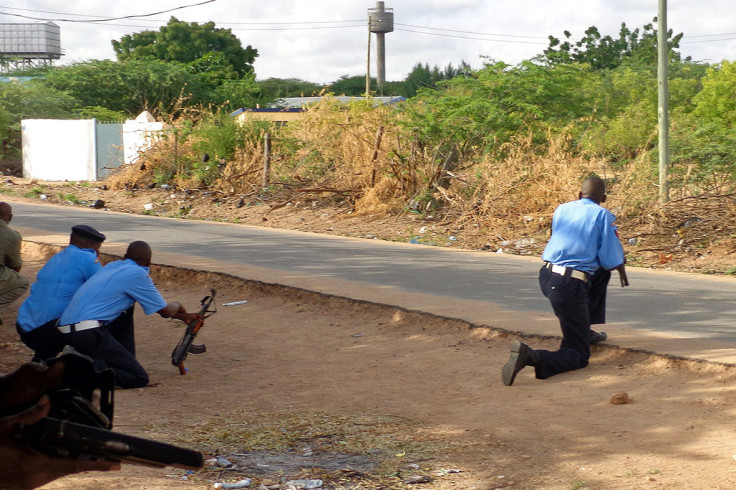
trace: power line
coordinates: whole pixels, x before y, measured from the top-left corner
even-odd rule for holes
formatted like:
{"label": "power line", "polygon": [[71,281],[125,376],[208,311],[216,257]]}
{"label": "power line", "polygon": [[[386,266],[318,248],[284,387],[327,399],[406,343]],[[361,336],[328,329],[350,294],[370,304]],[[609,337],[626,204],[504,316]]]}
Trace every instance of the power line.
{"label": "power line", "polygon": [[476,37],[465,36],[428,32],[420,31],[408,29],[395,28],[396,31],[410,32],[428,35],[453,38],[475,40],[491,42],[496,42],[520,44],[546,45],[546,42],[524,41],[513,40],[497,39],[492,39]]}
{"label": "power line", "polygon": [[[349,20],[319,21],[274,22],[215,22],[216,24],[227,25],[292,25],[315,24],[357,23],[359,22],[365,25],[365,19],[353,19]],[[89,23],[99,22],[99,16],[61,12],[40,10],[19,8],[9,7],[0,5],[0,9],[12,10],[69,16],[90,18]],[[167,20],[159,19],[139,19],[145,22],[167,22]],[[141,15],[130,15],[132,16],[121,17],[117,19],[133,17],[141,17]],[[152,14],[146,16],[157,15],[157,13]],[[11,14],[4,13],[6,16]]]}
{"label": "power line", "polygon": [[[0,12],[0,14],[42,21],[70,22],[77,23],[95,23],[104,22],[127,19],[152,16],[188,8],[202,5],[214,2],[215,0],[206,0],[195,4],[185,5],[173,8],[146,14],[139,14],[108,18],[100,18],[92,20],[64,19],[66,18],[42,18],[5,12]],[[65,16],[70,14],[61,14]]]}
{"label": "power line", "polygon": [[683,37],[692,38],[710,37],[721,36],[732,35],[736,35],[736,33],[723,33],[721,34],[715,34],[699,35],[685,36]]}
{"label": "power line", "polygon": [[[333,29],[354,28],[358,27],[365,28],[366,24],[362,23],[358,25],[332,26],[310,27],[307,26],[303,27],[288,27],[278,28],[274,27],[254,28],[227,28],[233,31],[287,31],[310,30],[322,30]],[[90,21],[85,24],[92,25],[102,25],[116,27],[124,27],[135,28],[150,29],[153,27],[149,25],[125,24],[108,23],[102,24],[98,24],[94,21]],[[221,26],[226,24],[217,24]]]}
{"label": "power line", "polygon": [[[718,42],[734,40],[736,40],[736,36],[734,37],[725,38],[719,39],[699,40],[693,41],[689,41],[685,40],[681,41],[681,44],[688,44],[701,43]],[[717,36],[719,35],[714,35]]]}
{"label": "power line", "polygon": [[537,36],[515,35],[505,34],[489,33],[460,30],[437,28],[407,24],[398,23],[394,23],[394,25],[431,30],[441,31],[446,32],[452,32],[466,34],[474,34],[488,36],[507,37],[518,38],[541,39],[547,40],[549,38],[545,36]]}

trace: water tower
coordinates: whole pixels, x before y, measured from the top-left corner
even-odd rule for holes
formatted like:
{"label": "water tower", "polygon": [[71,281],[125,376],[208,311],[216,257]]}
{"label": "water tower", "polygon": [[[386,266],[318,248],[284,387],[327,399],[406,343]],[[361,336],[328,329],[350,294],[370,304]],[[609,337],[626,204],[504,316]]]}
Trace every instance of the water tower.
{"label": "water tower", "polygon": [[377,70],[377,84],[380,89],[385,82],[385,34],[393,31],[393,9],[385,9],[383,1],[377,1],[375,9],[368,9],[369,21],[369,31],[376,34]]}
{"label": "water tower", "polygon": [[13,70],[36,66],[46,66],[51,64],[53,60],[59,59],[63,54],[61,47],[59,26],[50,21],[45,23],[0,23],[0,72]]}

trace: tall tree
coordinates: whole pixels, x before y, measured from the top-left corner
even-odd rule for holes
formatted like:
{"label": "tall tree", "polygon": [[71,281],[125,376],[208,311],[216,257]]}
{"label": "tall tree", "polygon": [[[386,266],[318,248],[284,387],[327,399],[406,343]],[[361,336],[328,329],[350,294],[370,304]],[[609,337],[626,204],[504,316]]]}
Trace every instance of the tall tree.
{"label": "tall tree", "polygon": [[463,61],[455,68],[450,62],[442,71],[436,64],[432,69],[426,62],[424,65],[417,63],[408,75],[404,82],[401,95],[407,97],[414,97],[420,88],[434,88],[439,81],[451,79],[461,75],[469,75],[472,71],[468,63]]}
{"label": "tall tree", "polygon": [[217,69],[194,74],[188,65],[176,62],[166,62],[154,59],[121,61],[97,60],[58,67],[48,72],[42,82],[48,86],[67,92],[80,102],[81,107],[103,107],[109,110],[135,116],[145,109],[153,113],[169,113],[183,107],[197,104],[221,106],[225,105],[231,108],[250,106],[257,100],[258,90],[252,75],[231,79],[221,79],[216,76]]}
{"label": "tall tree", "polygon": [[[657,21],[656,17],[652,23],[644,25],[642,29],[637,28],[632,31],[622,22],[617,38],[607,35],[602,35],[596,26],[591,26],[585,31],[585,35],[577,42],[571,41],[572,35],[568,30],[564,31],[565,40],[561,40],[553,36],[549,36],[549,47],[544,50],[542,58],[551,64],[572,62],[585,63],[595,70],[603,70],[612,69],[619,66],[624,62],[656,65],[657,53],[657,30],[654,26]],[[673,36],[673,31],[669,30],[667,34],[673,60],[680,61],[680,55],[677,51],[683,33]]]}
{"label": "tall tree", "polygon": [[256,82],[262,94],[261,103],[267,103],[276,99],[286,97],[317,96],[324,90],[324,85],[295,78],[290,78],[284,79],[272,77],[261,81]]}
{"label": "tall tree", "polygon": [[188,72],[185,66],[179,63],[168,63],[151,59],[116,62],[105,59],[59,67],[49,72],[43,82],[53,88],[66,91],[80,101],[82,106],[100,106],[115,111],[123,112],[134,116],[144,110],[148,110],[154,113],[167,112],[175,107],[182,96],[194,102],[200,102],[199,97],[205,92],[204,85],[197,75]]}
{"label": "tall tree", "polygon": [[196,61],[213,53],[222,53],[222,57],[239,76],[253,72],[253,64],[259,52],[250,46],[243,48],[241,41],[228,29],[216,28],[214,22],[208,22],[203,24],[182,22],[172,16],[168,23],[157,31],[146,31],[125,35],[118,41],[112,40],[113,49],[119,61],[154,58],[164,61],[175,61],[196,66]]}
{"label": "tall tree", "polygon": [[[327,88],[329,91],[339,96],[343,95],[348,96],[364,96],[366,89],[366,77],[363,75],[354,75],[356,76],[343,75],[337,80],[329,84]],[[376,89],[376,78],[371,78],[370,85],[372,91]]]}

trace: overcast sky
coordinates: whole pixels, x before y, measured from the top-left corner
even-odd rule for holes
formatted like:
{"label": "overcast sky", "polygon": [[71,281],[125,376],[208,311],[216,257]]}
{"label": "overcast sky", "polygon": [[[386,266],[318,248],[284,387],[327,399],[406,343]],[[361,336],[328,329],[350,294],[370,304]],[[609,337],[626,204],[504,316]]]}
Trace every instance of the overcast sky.
{"label": "overcast sky", "polygon": [[[157,29],[174,16],[182,21],[204,23],[212,20],[217,27],[230,28],[245,46],[250,45],[259,51],[254,67],[258,78],[296,78],[322,83],[334,81],[343,75],[365,75],[368,38],[367,29],[368,9],[377,7],[375,0],[155,0],[0,0],[0,23],[21,23],[51,20],[60,26],[64,63],[94,59],[115,59],[110,42],[130,33]],[[475,68],[481,67],[484,57],[515,64],[542,52],[548,46],[547,35],[562,37],[565,29],[579,40],[587,27],[594,25],[604,34],[616,36],[623,21],[632,29],[651,22],[658,12],[658,0],[385,0],[385,7],[394,12],[394,32],[386,34],[386,80],[403,80],[417,62],[443,67],[450,63],[456,66],[463,60]],[[685,34],[680,50],[683,55],[711,63],[736,59],[736,9],[732,0],[669,0],[668,28]],[[375,35],[371,42],[371,73],[375,74]],[[130,18],[94,23],[90,20],[134,16]]]}

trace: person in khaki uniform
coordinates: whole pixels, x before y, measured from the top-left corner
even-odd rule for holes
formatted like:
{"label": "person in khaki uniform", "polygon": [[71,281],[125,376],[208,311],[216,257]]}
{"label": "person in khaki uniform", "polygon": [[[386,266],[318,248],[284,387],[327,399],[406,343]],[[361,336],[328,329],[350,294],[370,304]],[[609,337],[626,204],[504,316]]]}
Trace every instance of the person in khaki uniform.
{"label": "person in khaki uniform", "polygon": [[[20,234],[8,226],[13,216],[11,206],[5,202],[0,202],[0,312],[27,291],[29,287],[29,279],[20,274],[22,263],[20,254],[22,238]],[[3,321],[0,317],[0,326]]]}

